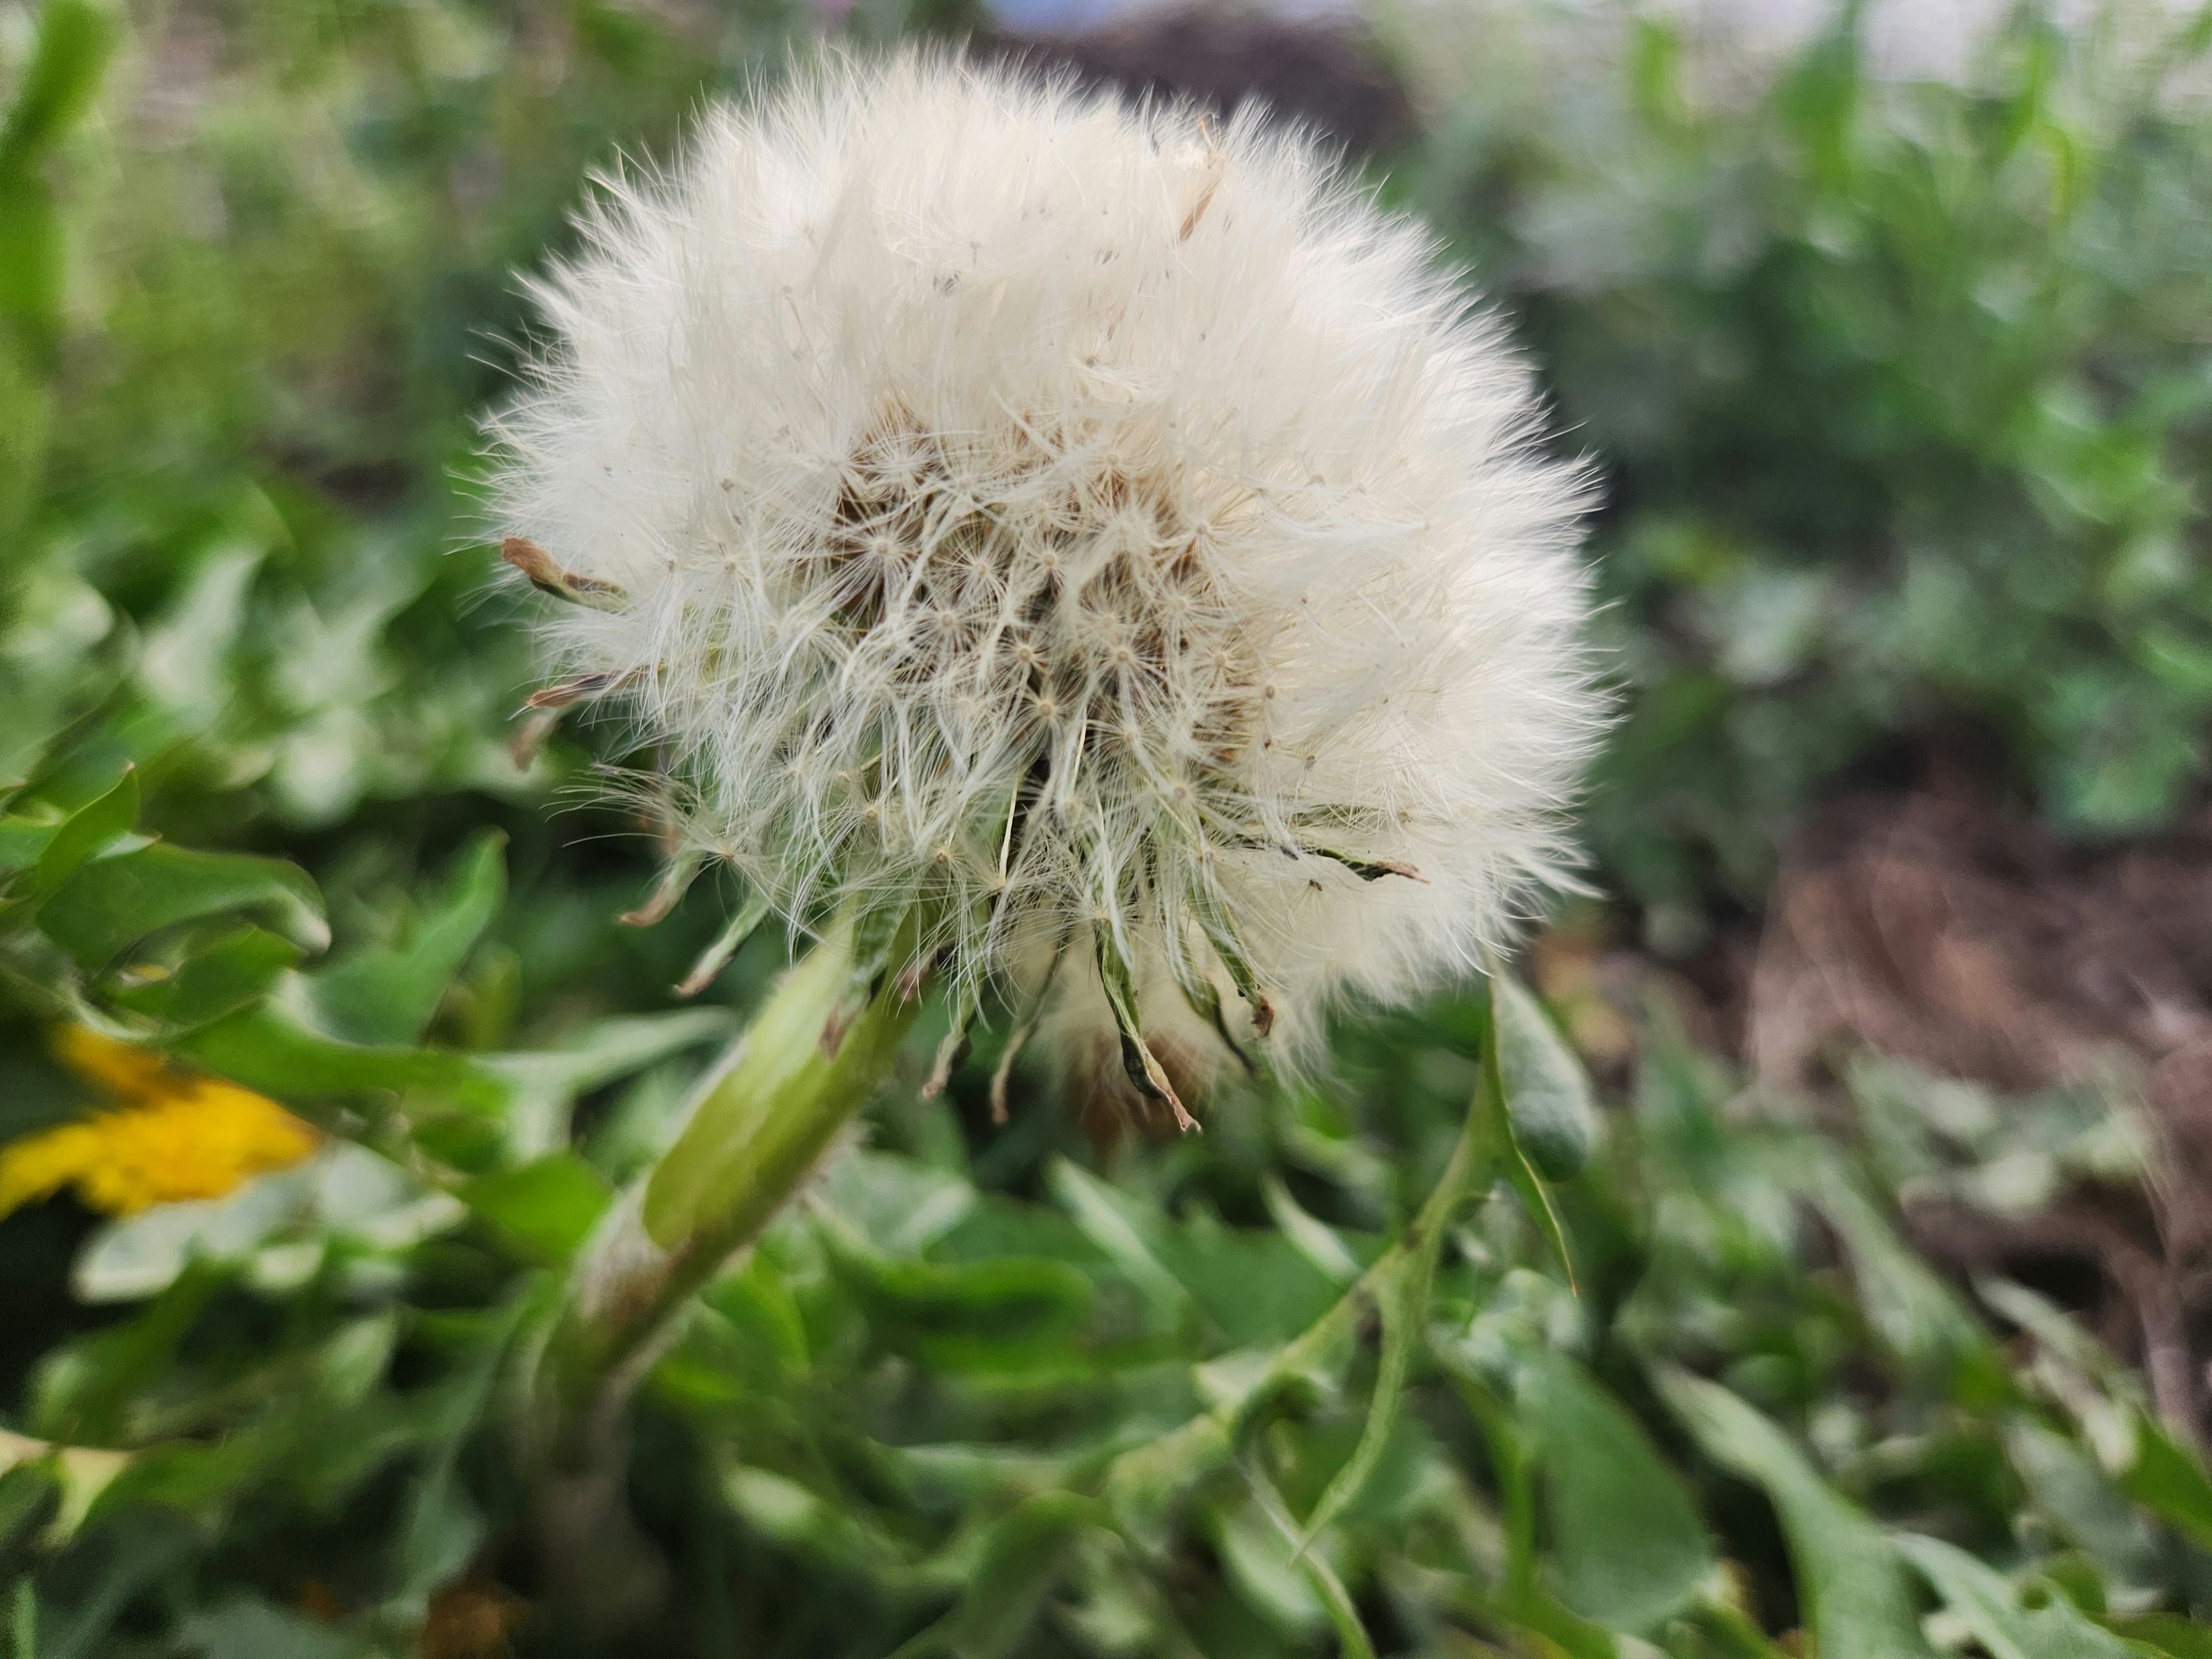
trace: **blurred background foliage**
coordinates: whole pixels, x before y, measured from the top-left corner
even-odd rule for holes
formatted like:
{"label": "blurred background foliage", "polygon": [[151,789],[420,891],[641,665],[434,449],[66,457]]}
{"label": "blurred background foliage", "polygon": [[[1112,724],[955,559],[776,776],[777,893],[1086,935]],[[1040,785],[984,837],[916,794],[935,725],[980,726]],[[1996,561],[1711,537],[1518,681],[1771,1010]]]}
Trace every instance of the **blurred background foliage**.
{"label": "blurred background foliage", "polygon": [[[2212,618],[2201,524],[2212,331],[2204,19],[2157,10],[2003,21],[1955,74],[1899,74],[1875,60],[1853,10],[1755,56],[1657,10],[1411,3],[1289,27],[1247,13],[1130,19],[1071,43],[1018,34],[960,5],[859,4],[846,32],[963,31],[1134,84],[1265,94],[1341,134],[1504,307],[1606,492],[1594,540],[1625,716],[1588,811],[1601,890],[1537,941],[1528,975],[1601,1083],[1603,1144],[1586,1169],[1488,1143],[1516,1177],[1435,1231],[1417,1223],[1479,1103],[1492,1012],[1480,987],[1344,1025],[1319,1083],[1229,1091],[1188,1142],[1127,1131],[1030,1079],[1005,1128],[987,1109],[994,1042],[926,1103],[927,1029],[855,1147],[708,1297],[641,1405],[629,1494],[662,1578],[641,1627],[594,1632],[592,1551],[533,1529],[510,1420],[552,1285],[617,1189],[666,1143],[691,1083],[784,958],[762,939],[695,1005],[668,993],[720,921],[711,882],[649,930],[619,924],[653,881],[650,840],[584,789],[603,733],[566,732],[517,764],[526,618],[493,584],[472,497],[477,428],[528,329],[513,275],[559,246],[586,170],[666,153],[701,99],[769,74],[823,20],[781,4],[460,0],[42,0],[0,11],[0,1643],[15,1659],[102,1655],[1306,1655],[2058,1659],[2212,1654],[2212,1488],[2203,1470],[2205,1243],[2188,1126],[2207,1115],[2207,964],[2177,945],[2168,980],[2054,945],[2061,898],[2155,851],[2172,873],[2138,908],[2197,915]],[[1982,975],[2065,955],[2071,980],[2025,979],[2007,1014],[2081,1034],[2055,1059],[1900,1040],[1838,1016],[1787,1074],[1761,1059],[1786,974],[1764,945],[1814,890],[1790,880],[1837,802],[1935,799],[2002,833],[2043,933],[1972,958]],[[257,1115],[265,1097],[321,1132],[301,1159]],[[2104,980],[2157,984],[2148,1014],[2112,1017]],[[1814,979],[1865,965],[1799,929]],[[1891,928],[1882,969],[1916,1000],[1915,960]],[[161,1136],[182,1123],[205,1164],[186,1172]],[[1950,904],[1975,867],[1898,903]]]}
{"label": "blurred background foliage", "polygon": [[1605,466],[1610,491],[1597,542],[1632,709],[1596,790],[1592,830],[1620,885],[1656,911],[1657,942],[1687,948],[1717,903],[1756,908],[1774,873],[1776,851],[1812,805],[1851,784],[1961,768],[2076,838],[2170,827],[2202,799],[2212,638],[2199,477],[2212,434],[2212,313],[2208,313],[2203,20],[2110,7],[2060,25],[2027,9],[1969,63],[1967,84],[1879,76],[1851,39],[1823,39],[1749,74],[1648,16],[1622,25],[1599,67],[1522,42],[1502,52],[1468,13],[1456,58],[1418,52],[1442,7],[1399,18],[1403,49],[1448,104],[1399,185],[1475,267],[1507,289],[1565,420]]}

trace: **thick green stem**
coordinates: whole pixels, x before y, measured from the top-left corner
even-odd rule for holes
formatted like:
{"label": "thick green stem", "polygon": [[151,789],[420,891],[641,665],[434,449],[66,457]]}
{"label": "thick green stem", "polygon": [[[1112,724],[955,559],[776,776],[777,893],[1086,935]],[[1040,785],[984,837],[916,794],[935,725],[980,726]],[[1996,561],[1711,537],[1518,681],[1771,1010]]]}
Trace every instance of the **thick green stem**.
{"label": "thick green stem", "polygon": [[888,1071],[921,1000],[912,981],[867,961],[849,923],[836,929],[781,981],[743,1039],[707,1084],[679,1137],[606,1218],[579,1264],[541,1369],[544,1448],[554,1467],[580,1470],[595,1462],[617,1435],[622,1410],[645,1370],[672,1336],[693,1297],[761,1232],[813,1171],[825,1152]]}

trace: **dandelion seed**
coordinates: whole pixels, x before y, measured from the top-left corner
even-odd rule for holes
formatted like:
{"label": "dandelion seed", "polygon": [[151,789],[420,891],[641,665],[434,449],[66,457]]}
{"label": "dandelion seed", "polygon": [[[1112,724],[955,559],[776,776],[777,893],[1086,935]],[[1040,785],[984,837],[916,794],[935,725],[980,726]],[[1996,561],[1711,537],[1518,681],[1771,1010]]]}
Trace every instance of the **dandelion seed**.
{"label": "dandelion seed", "polygon": [[[549,353],[499,422],[501,526],[598,599],[546,620],[554,672],[605,678],[684,780],[691,843],[728,851],[749,885],[796,924],[894,896],[925,917],[920,941],[964,999],[994,981],[1024,1008],[1057,961],[1050,1021],[1090,1028],[1180,1112],[1139,1025],[1194,1053],[1221,1049],[1200,980],[1233,988],[1243,1028],[1307,1042],[1340,995],[1397,1000],[1474,968],[1573,863],[1565,811],[1601,715],[1580,635],[1589,601],[1577,550],[1585,478],[1544,453],[1529,375],[1413,221],[1385,211],[1316,144],[1244,112],[1224,125],[937,55],[866,65],[834,59],[759,106],[711,112],[678,167],[606,184],[583,224],[583,250],[536,283]],[[719,514],[746,526],[746,558],[726,571],[700,504],[711,486]]]}

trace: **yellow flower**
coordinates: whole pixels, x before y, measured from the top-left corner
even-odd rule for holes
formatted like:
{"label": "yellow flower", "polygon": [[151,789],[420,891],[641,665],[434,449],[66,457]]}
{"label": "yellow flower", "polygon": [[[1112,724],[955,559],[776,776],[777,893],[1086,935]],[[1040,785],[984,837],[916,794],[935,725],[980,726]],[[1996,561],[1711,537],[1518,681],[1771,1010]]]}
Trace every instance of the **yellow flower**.
{"label": "yellow flower", "polygon": [[112,1108],[20,1139],[0,1150],[0,1216],[73,1183],[84,1204],[109,1214],[130,1215],[158,1204],[222,1196],[260,1173],[299,1163],[318,1146],[314,1131],[273,1102],[226,1080],[172,1070],[161,1059],[80,1027],[65,1027],[55,1035],[55,1055],[70,1070],[115,1100]]}

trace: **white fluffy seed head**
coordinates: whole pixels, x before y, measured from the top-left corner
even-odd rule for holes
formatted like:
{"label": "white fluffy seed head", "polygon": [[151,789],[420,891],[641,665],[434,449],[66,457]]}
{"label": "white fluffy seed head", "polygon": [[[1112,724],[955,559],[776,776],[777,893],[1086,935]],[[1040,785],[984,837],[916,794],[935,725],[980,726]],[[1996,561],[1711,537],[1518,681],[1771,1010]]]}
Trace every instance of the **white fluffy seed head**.
{"label": "white fluffy seed head", "polygon": [[529,387],[497,423],[503,527],[619,592],[547,623],[558,670],[615,687],[685,785],[687,831],[803,927],[855,900],[921,897],[938,958],[961,984],[1033,985],[1064,939],[1076,1005],[1104,1004],[1090,940],[1103,929],[1152,1002],[1167,984],[1262,991],[1303,1027],[1341,991],[1396,999],[1477,963],[1567,861],[1563,811],[1598,721],[1580,630],[1588,600],[1576,552],[1582,477],[1540,453],[1528,376],[1410,220],[1381,210],[1315,143],[1243,114],[1220,130],[1194,111],[1121,102],[941,56],[825,64],[757,106],[714,111],[673,171],[605,184],[575,254],[533,286],[550,343]]}

